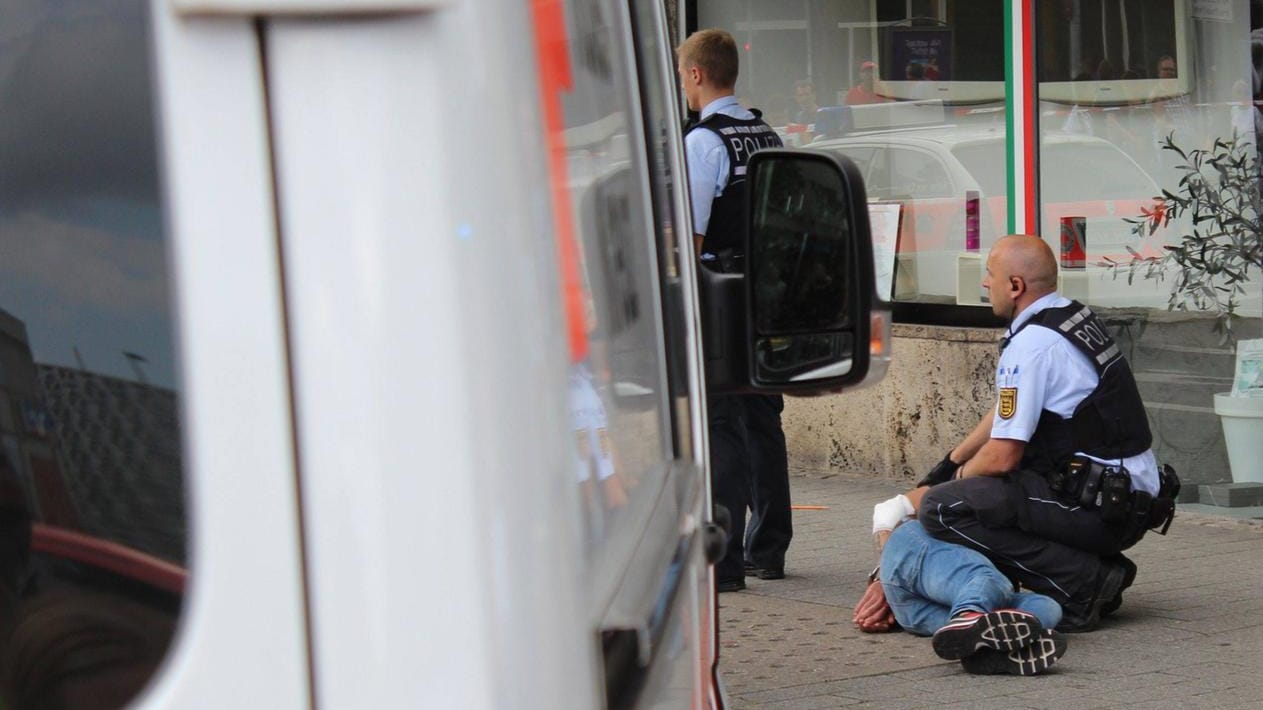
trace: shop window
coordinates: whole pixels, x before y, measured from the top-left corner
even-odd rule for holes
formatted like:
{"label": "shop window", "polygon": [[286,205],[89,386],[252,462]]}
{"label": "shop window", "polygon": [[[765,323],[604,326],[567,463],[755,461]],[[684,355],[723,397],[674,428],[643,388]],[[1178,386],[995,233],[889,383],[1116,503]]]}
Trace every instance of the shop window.
{"label": "shop window", "polygon": [[[891,202],[899,203],[897,279],[896,302],[956,305],[957,256],[968,251],[969,200],[976,198],[984,211],[979,248],[986,250],[1007,218],[1006,182],[976,177],[953,154],[959,145],[983,146],[988,168],[1005,166],[1004,11],[1002,0],[809,0],[799,3],[749,3],[732,0],[698,0],[698,27],[720,27],[734,34],[741,52],[741,73],[736,94],[750,106],[761,108],[788,145],[831,151],[852,158],[864,169],[869,199],[888,215]],[[804,81],[811,82],[816,119],[803,125],[792,119],[804,109],[794,89]]]}

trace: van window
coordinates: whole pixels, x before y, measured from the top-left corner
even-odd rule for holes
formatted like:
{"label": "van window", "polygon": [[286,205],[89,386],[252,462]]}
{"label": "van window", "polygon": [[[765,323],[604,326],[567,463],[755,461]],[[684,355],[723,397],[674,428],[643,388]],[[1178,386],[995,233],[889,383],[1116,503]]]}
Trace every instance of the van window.
{"label": "van window", "polygon": [[162,207],[159,196],[146,4],[139,0],[67,1],[18,0],[0,5],[0,193],[0,501],[0,704],[4,707],[122,707],[140,690],[164,657],[178,616],[185,579],[186,519],[179,412],[179,386]]}
{"label": "van window", "polygon": [[[684,177],[674,172],[671,157],[680,147],[669,128],[680,123],[674,100],[677,88],[673,47],[661,43],[657,25],[661,5],[653,0],[634,0],[629,18],[632,22],[646,151],[650,170],[650,187],[660,280],[664,293],[669,291],[679,294],[678,298],[664,298],[663,317],[670,342],[685,342],[687,332],[680,275],[680,258],[692,258],[693,246],[690,230],[678,228],[672,197],[673,186],[686,184]],[[670,406],[673,456],[677,459],[691,459],[694,455],[688,398],[689,370],[682,348],[677,348],[666,361],[671,394]]]}
{"label": "van window", "polygon": [[569,185],[586,303],[587,358],[571,366],[570,398],[575,437],[577,474],[583,501],[587,570],[594,611],[605,609],[613,597],[665,483],[673,453],[654,230],[640,107],[633,103],[633,86],[622,16],[615,5],[604,3],[568,3],[565,8],[572,87],[562,95]]}

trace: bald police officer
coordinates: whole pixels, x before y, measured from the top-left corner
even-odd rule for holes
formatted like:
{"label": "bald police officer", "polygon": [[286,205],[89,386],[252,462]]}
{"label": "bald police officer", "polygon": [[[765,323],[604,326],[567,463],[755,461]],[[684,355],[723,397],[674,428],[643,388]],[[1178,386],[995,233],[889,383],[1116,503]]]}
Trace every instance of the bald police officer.
{"label": "bald police officer", "polygon": [[[759,149],[782,146],[779,136],[756,113],[741,106],[734,94],[739,62],[735,39],[723,30],[707,29],[691,34],[677,49],[677,68],[689,109],[700,113],[699,121],[686,132],[685,143],[697,254],[705,267],[726,272],[740,272],[743,263],[745,174],[748,157]],[[708,422],[714,502],[727,508],[732,520],[726,554],[716,567],[719,592],[744,589],[747,572],[766,580],[783,578],[785,557],[792,535],[786,448],[780,417],[784,400],[778,395],[722,395],[708,398]],[[751,512],[748,529],[745,518],[747,506]]]}
{"label": "bald police officer", "polygon": [[925,496],[918,517],[931,536],[978,549],[1026,588],[1049,595],[1060,603],[1065,611],[1059,631],[1089,631],[1121,601],[1120,593],[1133,579],[1136,568],[1119,553],[1136,542],[1149,526],[1155,500],[1163,492],[1145,411],[1131,370],[1106,328],[1091,310],[1056,293],[1057,265],[1050,247],[1040,238],[1012,234],[997,241],[987,260],[985,281],[994,313],[1009,321],[996,372],[997,405],[922,483],[938,483]]}

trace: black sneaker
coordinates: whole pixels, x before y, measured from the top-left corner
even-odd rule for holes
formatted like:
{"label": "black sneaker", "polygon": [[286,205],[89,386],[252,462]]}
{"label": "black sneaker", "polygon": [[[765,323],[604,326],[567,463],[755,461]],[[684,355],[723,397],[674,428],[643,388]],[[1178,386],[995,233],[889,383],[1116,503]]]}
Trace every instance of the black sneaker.
{"label": "black sneaker", "polygon": [[1125,572],[1124,578],[1118,593],[1102,606],[1100,616],[1104,618],[1120,608],[1122,603],[1122,592],[1130,587],[1134,582],[1137,572],[1137,565],[1121,553],[1104,558],[1108,562],[1122,566]]}
{"label": "black sneaker", "polygon": [[1092,598],[1086,605],[1080,606],[1063,605],[1063,617],[1056,630],[1065,633],[1083,633],[1093,631],[1098,625],[1103,609],[1120,595],[1127,572],[1124,566],[1102,561],[1098,585]]}
{"label": "black sneaker", "polygon": [[1022,611],[1006,609],[985,613],[970,611],[960,613],[935,632],[932,638],[932,647],[939,657],[951,660],[963,659],[983,649],[1006,652],[1016,650],[1025,646],[1043,630],[1042,625],[1034,615]]}
{"label": "black sneaker", "polygon": [[739,591],[746,589],[745,579],[740,577],[732,579],[719,579],[716,585],[717,592],[721,593]]}
{"label": "black sneaker", "polygon": [[1008,652],[987,649],[983,649],[960,660],[962,667],[967,673],[988,675],[1007,674],[1024,676],[1037,675],[1046,672],[1067,650],[1067,641],[1064,635],[1056,631],[1043,629],[1028,645]]}
{"label": "black sneaker", "polygon": [[765,580],[776,580],[783,579],[785,575],[783,567],[760,567],[751,562],[747,561],[744,564],[744,575],[748,577],[755,577]]}

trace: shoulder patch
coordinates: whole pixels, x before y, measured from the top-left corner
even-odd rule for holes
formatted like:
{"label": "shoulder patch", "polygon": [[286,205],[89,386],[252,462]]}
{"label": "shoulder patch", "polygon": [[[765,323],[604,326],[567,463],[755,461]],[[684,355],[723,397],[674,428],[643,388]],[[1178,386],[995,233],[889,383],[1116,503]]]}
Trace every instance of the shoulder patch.
{"label": "shoulder patch", "polygon": [[1006,420],[1011,418],[1016,414],[1017,400],[1017,387],[999,388],[999,398],[998,413],[1001,418]]}

